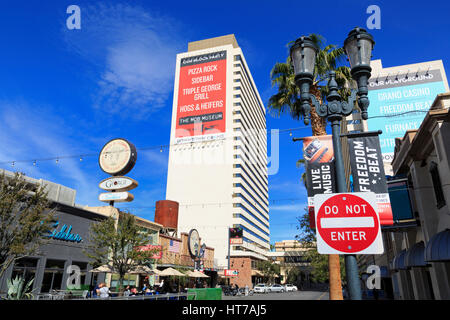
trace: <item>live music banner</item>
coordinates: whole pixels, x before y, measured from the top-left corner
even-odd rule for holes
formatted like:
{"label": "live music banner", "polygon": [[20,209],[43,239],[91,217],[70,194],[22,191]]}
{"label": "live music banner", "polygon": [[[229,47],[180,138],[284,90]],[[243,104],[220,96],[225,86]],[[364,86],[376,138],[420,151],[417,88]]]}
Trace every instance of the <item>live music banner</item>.
{"label": "live music banner", "polygon": [[313,199],[316,194],[331,193],[336,193],[336,185],[334,161],[334,154],[331,134],[322,136],[313,136],[303,138],[303,150],[305,162],[308,202],[308,210],[310,225],[311,229],[315,229],[315,223],[314,204]]}
{"label": "live music banner", "polygon": [[393,218],[391,205],[388,191],[378,135],[362,136],[357,136],[353,137],[349,134],[348,139],[350,158],[350,162],[353,180],[353,184],[354,192],[374,192],[376,195],[379,214],[381,225],[393,225]]}

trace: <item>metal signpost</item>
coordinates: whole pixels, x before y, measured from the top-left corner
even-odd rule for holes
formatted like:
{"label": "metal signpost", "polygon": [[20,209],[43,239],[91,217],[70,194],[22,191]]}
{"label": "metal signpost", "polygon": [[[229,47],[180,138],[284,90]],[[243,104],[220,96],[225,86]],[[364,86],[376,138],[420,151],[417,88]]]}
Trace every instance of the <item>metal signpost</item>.
{"label": "metal signpost", "polygon": [[138,182],[131,178],[122,175],[129,173],[135,164],[137,159],[137,154],[135,146],[130,142],[122,138],[110,140],[102,149],[99,156],[99,167],[106,173],[112,175],[112,177],[103,180],[98,184],[101,189],[111,192],[101,193],[99,196],[99,201],[107,202],[113,207],[115,202],[131,202],[135,197],[128,191],[138,187]]}
{"label": "metal signpost", "polygon": [[[353,91],[348,101],[344,101],[338,92],[339,88],[335,78],[337,74],[333,71],[329,72],[328,93],[326,98],[327,104],[321,104],[310,92],[310,88],[313,82],[318,46],[308,37],[301,37],[297,39],[290,49],[290,54],[295,75],[295,81],[300,90],[300,111],[304,118],[304,122],[307,126],[310,121],[310,115],[311,105],[313,105],[318,115],[328,120],[331,124],[336,173],[336,188],[338,193],[347,193],[345,173],[340,136],[340,122],[342,118],[352,113],[356,99],[361,112],[361,118],[366,121],[368,117],[367,109],[369,105],[368,92],[368,80],[371,74],[370,61],[374,44],[373,38],[365,29],[357,27],[350,32],[344,43],[344,48],[350,62],[352,78],[356,81],[358,89]],[[356,256],[348,253],[345,257],[346,272],[350,297],[353,301],[362,299]]]}

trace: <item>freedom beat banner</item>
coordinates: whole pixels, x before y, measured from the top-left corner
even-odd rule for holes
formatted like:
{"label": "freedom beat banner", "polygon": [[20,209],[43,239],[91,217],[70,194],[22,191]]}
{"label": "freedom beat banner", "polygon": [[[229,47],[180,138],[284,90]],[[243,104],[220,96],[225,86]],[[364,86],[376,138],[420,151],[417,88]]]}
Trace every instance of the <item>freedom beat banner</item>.
{"label": "freedom beat banner", "polygon": [[190,57],[182,58],[180,64],[178,99],[176,121],[175,143],[211,140],[223,137],[226,129],[225,115],[226,107],[226,51],[222,51]]}
{"label": "freedom beat banner", "polygon": [[367,135],[365,132],[365,136],[349,135],[348,139],[350,158],[350,163],[352,174],[354,192],[375,192],[376,198],[381,225],[393,225],[393,217],[386,179],[378,134]]}
{"label": "freedom beat banner", "polygon": [[334,161],[334,154],[331,134],[323,136],[317,136],[307,137],[303,139],[303,150],[305,162],[308,200],[308,210],[310,221],[310,228],[315,229],[314,196],[318,194],[336,193],[336,185]]}

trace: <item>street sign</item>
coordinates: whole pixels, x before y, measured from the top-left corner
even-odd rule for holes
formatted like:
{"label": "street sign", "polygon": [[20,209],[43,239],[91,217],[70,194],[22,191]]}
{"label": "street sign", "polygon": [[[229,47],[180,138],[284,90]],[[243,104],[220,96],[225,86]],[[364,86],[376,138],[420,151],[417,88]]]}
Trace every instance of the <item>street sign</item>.
{"label": "street sign", "polygon": [[238,270],[228,269],[224,269],[224,276],[237,276],[239,274]]}
{"label": "street sign", "polygon": [[359,192],[355,193],[346,193],[324,194],[315,195],[314,198],[316,224],[317,246],[319,254],[382,254],[384,250],[382,241],[380,224],[375,193],[371,192]]}
{"label": "street sign", "polygon": [[104,202],[108,202],[112,201],[117,202],[129,202],[133,200],[134,198],[133,194],[132,194],[128,192],[113,192],[109,193],[101,193],[99,196],[99,200]]}

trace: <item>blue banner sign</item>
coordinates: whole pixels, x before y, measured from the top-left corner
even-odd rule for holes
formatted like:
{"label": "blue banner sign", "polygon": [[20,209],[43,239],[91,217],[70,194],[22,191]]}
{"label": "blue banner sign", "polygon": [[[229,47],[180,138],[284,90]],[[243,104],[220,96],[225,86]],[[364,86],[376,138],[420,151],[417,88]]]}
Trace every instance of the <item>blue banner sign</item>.
{"label": "blue banner sign", "polygon": [[47,237],[54,239],[70,241],[71,242],[76,242],[78,243],[82,241],[82,237],[78,234],[73,234],[71,233],[72,227],[72,225],[67,226],[65,223],[58,232],[57,228],[59,224],[59,220],[52,226],[55,228]]}
{"label": "blue banner sign", "polygon": [[368,110],[369,118],[367,123],[369,131],[382,130],[380,137],[380,146],[384,162],[391,162],[394,156],[395,138],[402,138],[407,130],[411,130],[418,129],[437,95],[446,91],[446,88],[440,70],[431,70],[428,72],[423,72],[419,75],[411,74],[402,74],[388,77],[372,78],[369,81],[369,94],[370,106]]}

